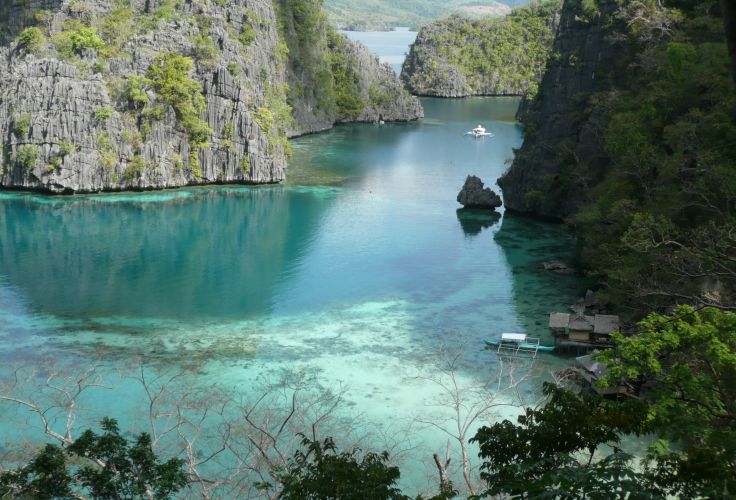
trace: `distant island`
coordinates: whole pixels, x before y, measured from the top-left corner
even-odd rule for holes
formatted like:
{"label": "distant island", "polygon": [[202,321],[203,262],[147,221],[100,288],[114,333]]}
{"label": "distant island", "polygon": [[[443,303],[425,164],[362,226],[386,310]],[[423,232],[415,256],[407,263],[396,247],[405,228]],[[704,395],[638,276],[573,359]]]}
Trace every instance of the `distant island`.
{"label": "distant island", "polygon": [[404,63],[401,78],[408,90],[416,95],[447,97],[464,97],[474,95],[524,95],[530,97],[535,94],[546,68],[560,17],[561,0],[552,0],[515,9],[504,17],[490,16],[474,19],[457,14],[430,23],[422,27]]}
{"label": "distant island", "polygon": [[507,15],[513,6],[527,3],[523,0],[516,0],[501,2],[494,0],[413,0],[398,2],[386,0],[325,0],[324,6],[332,23],[339,29],[362,31],[385,31],[397,27],[410,27],[417,30],[423,25],[431,21],[457,13],[473,17],[494,15],[493,16]]}

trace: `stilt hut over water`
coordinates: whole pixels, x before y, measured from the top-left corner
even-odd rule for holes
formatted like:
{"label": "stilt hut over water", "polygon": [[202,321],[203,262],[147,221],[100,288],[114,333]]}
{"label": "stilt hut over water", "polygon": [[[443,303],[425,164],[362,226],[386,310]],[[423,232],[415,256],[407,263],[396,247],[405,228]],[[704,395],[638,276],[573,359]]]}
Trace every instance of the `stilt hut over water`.
{"label": "stilt hut over water", "polygon": [[619,331],[619,317],[615,315],[604,315],[600,314],[590,315],[584,315],[584,306],[578,306],[573,314],[557,312],[551,313],[549,319],[549,327],[557,345],[564,347],[597,348],[610,347],[610,334]]}

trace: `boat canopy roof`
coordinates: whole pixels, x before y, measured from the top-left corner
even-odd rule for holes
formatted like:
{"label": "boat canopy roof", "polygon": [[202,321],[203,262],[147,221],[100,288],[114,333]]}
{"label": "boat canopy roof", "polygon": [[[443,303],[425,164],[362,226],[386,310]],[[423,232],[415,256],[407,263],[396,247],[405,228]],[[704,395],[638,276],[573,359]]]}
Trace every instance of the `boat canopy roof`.
{"label": "boat canopy roof", "polygon": [[519,333],[502,333],[501,338],[501,340],[506,340],[511,341],[522,342],[526,341],[527,336],[525,335],[527,334]]}

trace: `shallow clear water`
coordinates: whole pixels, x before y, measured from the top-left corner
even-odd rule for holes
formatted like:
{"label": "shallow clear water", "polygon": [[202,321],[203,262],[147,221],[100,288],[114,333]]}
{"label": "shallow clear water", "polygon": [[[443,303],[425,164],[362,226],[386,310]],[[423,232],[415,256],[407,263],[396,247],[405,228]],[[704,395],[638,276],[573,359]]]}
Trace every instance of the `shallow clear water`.
{"label": "shallow clear water", "polygon": [[401,68],[406,55],[409,50],[409,46],[415,42],[417,32],[406,29],[396,29],[392,31],[380,32],[340,31],[353,40],[362,43],[379,57],[380,61],[391,64],[397,74],[401,74]]}
{"label": "shallow clear water", "polygon": [[[346,385],[346,408],[379,426],[411,421],[435,394],[437,388],[408,377],[426,369],[427,360],[443,342],[459,346],[470,367],[460,371],[467,380],[497,370],[497,360],[481,347],[483,339],[507,331],[524,331],[546,337],[546,314],[574,300],[581,292],[578,279],[545,272],[541,262],[553,258],[569,259],[575,241],[562,226],[511,216],[463,215],[454,199],[467,174],[476,174],[492,185],[521,141],[521,130],[514,120],[516,99],[489,98],[457,100],[423,100],[427,119],[409,124],[340,126],[332,131],[295,140],[287,184],[278,186],[193,188],[160,192],[50,198],[26,193],[0,193],[0,357],[4,364],[37,364],[42,359],[82,359],[104,346],[109,367],[115,369],[137,354],[152,364],[171,366],[199,363],[203,381],[217,381],[236,394],[247,394],[253,380],[285,368],[310,370],[327,386]],[[405,483],[419,489],[431,464],[431,451],[443,449],[446,437],[419,430],[420,443],[405,470]],[[91,413],[116,415],[131,429],[138,427],[132,412],[135,398],[122,387],[87,404]],[[495,137],[476,140],[462,134],[481,121]],[[564,365],[567,360],[544,355],[538,363],[547,370]],[[17,437],[17,427],[0,424],[0,443]],[[531,398],[539,387],[539,379],[525,388]]]}

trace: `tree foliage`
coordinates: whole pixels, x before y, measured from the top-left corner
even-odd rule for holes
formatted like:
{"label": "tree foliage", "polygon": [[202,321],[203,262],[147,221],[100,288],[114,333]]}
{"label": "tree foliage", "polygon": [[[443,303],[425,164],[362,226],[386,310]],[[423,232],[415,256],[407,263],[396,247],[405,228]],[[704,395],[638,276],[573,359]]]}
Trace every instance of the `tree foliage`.
{"label": "tree foliage", "polygon": [[[0,474],[0,498],[73,499],[82,494],[95,499],[120,499],[169,498],[186,486],[188,480],[183,468],[184,462],[178,458],[162,462],[156,457],[151,447],[151,440],[149,434],[143,433],[131,444],[120,433],[117,421],[107,418],[101,421],[102,435],[88,429],[75,441],[65,449],[48,443],[37,456],[23,467]],[[73,457],[76,462],[68,462],[66,457]],[[74,464],[81,459],[81,465]]]}
{"label": "tree foliage", "polygon": [[[309,113],[311,120],[315,117],[332,121],[355,118],[364,110],[367,104],[368,90],[361,88],[360,77],[355,68],[354,55],[345,36],[337,32],[329,23],[326,15],[322,8],[323,0],[280,0],[276,3],[281,37],[288,46],[289,85],[288,104],[298,113]],[[308,109],[303,109],[307,102]]]}
{"label": "tree foliage", "polygon": [[[615,335],[616,348],[598,355],[610,368],[603,384],[614,385],[623,380],[647,380],[643,394],[648,407],[648,425],[664,440],[652,452],[652,471],[670,494],[688,496],[704,494],[717,496],[724,491],[736,492],[736,375],[736,314],[712,308],[698,310],[684,305],[678,307],[672,316],[653,314],[641,322],[639,335],[628,338]],[[672,451],[667,443],[672,440],[679,451]]]}
{"label": "tree foliage", "polygon": [[206,122],[200,118],[200,114],[205,110],[206,106],[201,85],[189,76],[192,69],[192,63],[191,59],[172,52],[168,52],[157,57],[149,69],[147,76],[158,97],[173,108],[179,122],[187,133],[189,137],[190,146],[194,150],[208,146],[212,131]]}
{"label": "tree foliage", "polygon": [[356,72],[353,64],[347,52],[346,41],[343,36],[331,31],[328,38],[328,47],[330,52],[329,63],[334,83],[334,97],[338,113],[338,119],[353,118],[360,114],[366,105],[361,93],[359,76]]}
{"label": "tree foliage", "polygon": [[[490,496],[502,494],[553,498],[558,494],[568,498],[577,498],[599,491],[636,492],[638,475],[630,469],[630,457],[620,451],[621,432],[639,433],[642,429],[643,406],[635,404],[620,405],[608,402],[598,397],[577,394],[547,383],[543,390],[550,400],[540,409],[527,408],[525,414],[519,417],[517,425],[507,420],[480,429],[471,441],[479,443],[479,455],[484,461],[481,467],[481,476],[489,486],[483,496]],[[605,445],[614,449],[614,456],[605,457]],[[603,460],[594,462],[596,455]]]}
{"label": "tree foliage", "polygon": [[[533,498],[697,498],[725,498],[734,495],[736,488],[736,314],[712,308],[697,310],[689,306],[679,306],[672,316],[652,314],[640,323],[638,335],[630,337],[614,336],[615,348],[597,356],[609,369],[601,384],[605,387],[633,381],[642,385],[640,400],[614,401],[546,385],[547,404],[539,409],[527,409],[516,424],[507,421],[481,428],[473,439],[480,447],[482,477],[488,484],[485,496],[508,495]],[[621,443],[624,436],[646,434],[656,438],[646,455],[637,459],[623,452]]]}
{"label": "tree foliage", "polygon": [[105,43],[98,35],[97,29],[87,25],[75,19],[69,19],[64,24],[64,28],[62,31],[54,32],[52,36],[52,41],[61,57],[68,59],[81,55],[88,50],[92,50],[100,52],[104,52],[107,47]]}
{"label": "tree foliage", "polygon": [[41,148],[38,144],[23,144],[18,147],[15,157],[16,162],[21,166],[23,170],[27,171],[31,170],[37,166],[40,160]]}
{"label": "tree foliage", "polygon": [[401,493],[396,484],[400,476],[399,468],[388,464],[389,457],[387,451],[379,454],[370,452],[363,454],[357,449],[339,453],[333,440],[328,438],[321,442],[304,438],[302,443],[307,452],[297,449],[290,464],[289,470],[279,478],[283,487],[281,498],[288,500],[325,499],[360,500],[368,498],[378,500],[403,500],[408,498]]}
{"label": "tree foliage", "polygon": [[46,44],[46,36],[43,30],[38,27],[30,27],[23,30],[18,36],[16,41],[19,48],[35,54],[39,52]]}

